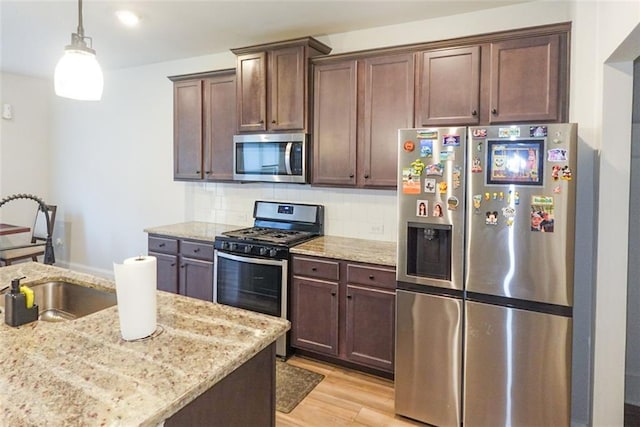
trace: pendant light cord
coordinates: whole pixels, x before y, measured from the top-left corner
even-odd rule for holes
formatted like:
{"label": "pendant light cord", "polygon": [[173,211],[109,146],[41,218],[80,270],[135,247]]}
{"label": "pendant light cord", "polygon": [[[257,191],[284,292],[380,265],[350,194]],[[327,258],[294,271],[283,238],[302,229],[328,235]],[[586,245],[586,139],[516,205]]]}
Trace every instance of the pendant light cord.
{"label": "pendant light cord", "polygon": [[80,38],[84,38],[84,33],[82,15],[82,0],[78,0],[78,27],[77,31],[78,35]]}

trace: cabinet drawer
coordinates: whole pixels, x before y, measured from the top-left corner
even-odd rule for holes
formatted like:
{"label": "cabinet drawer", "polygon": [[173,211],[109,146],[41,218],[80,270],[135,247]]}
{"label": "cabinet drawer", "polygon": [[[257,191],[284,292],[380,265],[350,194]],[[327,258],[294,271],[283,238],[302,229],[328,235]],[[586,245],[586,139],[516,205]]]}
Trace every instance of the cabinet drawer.
{"label": "cabinet drawer", "polygon": [[318,278],[334,281],[339,281],[339,262],[309,258],[299,257],[293,257],[293,271],[294,275]]}
{"label": "cabinet drawer", "polygon": [[347,283],[366,285],[392,289],[396,289],[396,283],[395,270],[358,265],[348,264],[347,267]]}
{"label": "cabinet drawer", "polygon": [[203,243],[197,242],[187,241],[181,240],[181,250],[180,254],[185,257],[198,259],[210,261],[213,261],[214,257],[214,247],[213,243]]}
{"label": "cabinet drawer", "polygon": [[169,254],[178,254],[178,240],[174,239],[167,238],[155,237],[150,236],[148,239],[148,252],[157,252]]}

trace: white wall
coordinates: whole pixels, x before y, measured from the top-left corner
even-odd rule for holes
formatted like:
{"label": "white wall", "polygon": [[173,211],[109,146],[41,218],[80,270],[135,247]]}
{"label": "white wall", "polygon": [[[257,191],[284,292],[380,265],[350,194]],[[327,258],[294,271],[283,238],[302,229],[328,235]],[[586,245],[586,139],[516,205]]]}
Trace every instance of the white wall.
{"label": "white wall", "polygon": [[[0,76],[0,107],[5,104],[11,105],[13,112],[13,119],[0,119],[0,199],[16,193],[26,193],[36,195],[48,203],[55,204],[55,200],[50,198],[51,191],[50,180],[52,169],[50,158],[51,101],[53,94],[52,86],[50,80],[3,73]],[[0,209],[0,221],[13,224],[33,226],[38,205],[29,199],[9,202]],[[24,243],[29,240],[30,234],[1,237],[0,244],[5,245]]]}
{"label": "white wall", "polygon": [[[242,225],[249,223],[252,201],[258,198],[315,201],[327,204],[327,234],[346,235],[362,232],[369,238],[395,240],[394,192],[382,191],[313,189],[308,186],[260,184],[242,185],[177,183],[172,181],[172,87],[167,75],[233,67],[235,58],[227,53],[106,73],[104,100],[98,103],[79,103],[55,98],[51,131],[51,197],[60,202],[68,264],[76,268],[110,275],[112,262],[146,251],[144,227],[198,219]],[[629,124],[623,121],[630,111],[629,97],[623,93],[629,84],[627,58],[621,57],[622,64],[613,66],[603,64],[640,21],[639,2],[596,2],[578,0],[528,3],[460,16],[318,37],[334,48],[334,53],[454,37],[573,20],[571,91],[571,120],[579,123],[580,152],[577,183],[579,212],[576,260],[580,268],[576,277],[574,317],[576,338],[574,344],[573,423],[583,425],[590,424],[591,355],[594,351],[593,425],[621,425],[624,382],[624,325],[626,294],[626,245],[621,245],[628,228]],[[595,341],[591,341],[592,302],[596,302]],[[597,262],[593,263],[596,220],[599,239]],[[596,202],[607,216],[595,215]],[[600,199],[592,194],[599,185]],[[380,215],[371,219],[368,210]],[[608,141],[609,132],[618,138]]]}

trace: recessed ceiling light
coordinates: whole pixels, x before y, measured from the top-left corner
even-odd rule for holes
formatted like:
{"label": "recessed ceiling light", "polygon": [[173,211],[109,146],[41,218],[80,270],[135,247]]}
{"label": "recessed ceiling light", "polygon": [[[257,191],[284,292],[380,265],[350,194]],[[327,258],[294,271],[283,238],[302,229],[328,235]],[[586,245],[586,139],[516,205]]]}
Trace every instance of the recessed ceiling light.
{"label": "recessed ceiling light", "polygon": [[126,26],[131,27],[136,27],[139,22],[139,18],[134,12],[127,10],[120,10],[115,12],[116,15],[121,23]]}

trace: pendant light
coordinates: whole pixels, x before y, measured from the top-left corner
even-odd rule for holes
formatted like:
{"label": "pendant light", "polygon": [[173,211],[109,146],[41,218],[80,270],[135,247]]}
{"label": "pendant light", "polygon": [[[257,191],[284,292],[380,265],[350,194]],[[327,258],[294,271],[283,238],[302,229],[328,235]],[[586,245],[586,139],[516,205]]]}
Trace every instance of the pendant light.
{"label": "pendant light", "polygon": [[103,88],[103,74],[96,57],[95,51],[92,47],[92,38],[84,36],[84,29],[82,23],[82,0],[78,0],[78,24],[77,33],[71,33],[71,44],[65,47],[65,52],[62,58],[58,61],[54,75],[55,91],[58,96],[79,100],[101,100]]}

